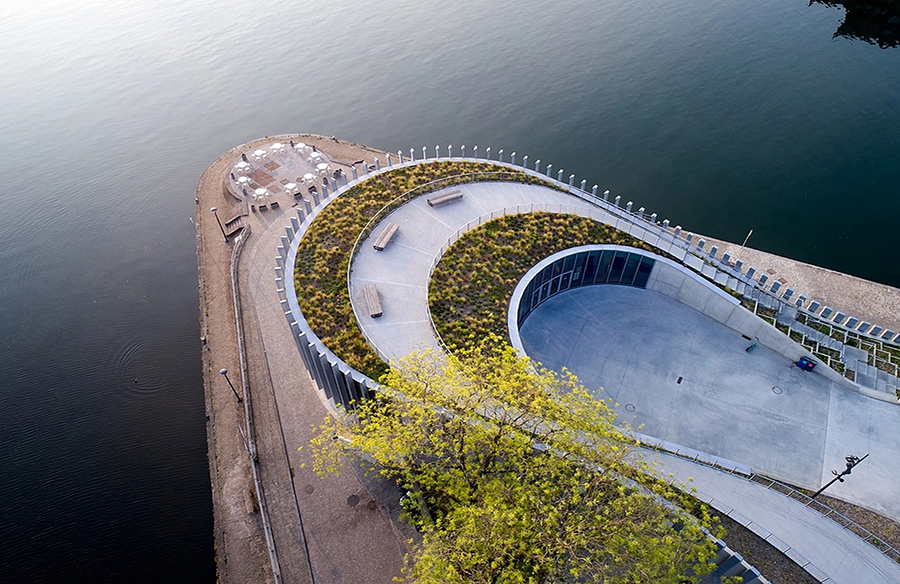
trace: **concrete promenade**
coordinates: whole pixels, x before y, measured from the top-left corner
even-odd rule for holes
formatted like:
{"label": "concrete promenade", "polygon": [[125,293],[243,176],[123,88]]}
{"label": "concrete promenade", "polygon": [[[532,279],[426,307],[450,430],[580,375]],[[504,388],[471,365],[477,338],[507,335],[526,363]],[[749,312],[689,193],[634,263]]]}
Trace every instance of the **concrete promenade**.
{"label": "concrete promenade", "polygon": [[[700,499],[716,498],[718,504],[735,509],[755,523],[776,536],[837,584],[895,584],[900,581],[900,566],[860,538],[844,529],[840,525],[790,498],[737,476],[672,456],[661,454],[659,460],[665,473],[673,473],[676,480],[687,483],[695,488]],[[851,480],[857,479],[855,470]]]}
{"label": "concrete promenade", "polygon": [[[400,572],[404,550],[404,536],[393,528],[391,516],[399,516],[399,491],[370,481],[371,492],[352,466],[344,464],[339,475],[320,478],[313,472],[309,442],[329,411],[305,369],[288,327],[276,292],[274,251],[294,210],[290,199],[282,197],[278,208],[249,214],[248,218],[253,236],[244,252],[241,262],[241,293],[251,314],[244,318],[248,329],[256,329],[255,353],[249,360],[259,368],[256,374],[250,373],[261,387],[267,384],[272,395],[270,420],[280,426],[287,462],[279,476],[266,481],[267,489],[274,483],[286,498],[295,494],[315,583],[391,582]],[[303,549],[304,543],[293,531],[282,538],[285,545]],[[322,146],[341,153],[340,145],[323,139]],[[358,160],[366,154],[345,146]]]}
{"label": "concrete promenade", "polygon": [[[400,523],[397,488],[366,477],[346,464],[339,476],[321,479],[312,472],[310,449],[296,450],[307,444],[329,409],[306,372],[282,312],[274,281],[275,251],[294,212],[294,198],[275,189],[279,207],[251,213],[244,219],[252,230],[239,264],[239,279],[259,461],[259,468],[283,582],[389,582],[400,573],[405,542],[412,534]],[[234,344],[234,317],[228,273],[233,242],[223,242],[208,207],[217,206],[224,221],[246,212],[246,204],[224,193],[221,183],[242,153],[276,141],[300,140],[317,146],[335,167],[349,172],[351,161],[385,159],[384,153],[334,139],[304,135],[264,138],[231,150],[207,170],[198,189],[198,247],[201,288],[201,325],[208,342],[203,358],[209,420],[210,462],[214,498],[219,581],[260,582],[272,580],[249,473],[250,465],[238,429],[243,413],[217,369],[226,366],[236,386],[240,369]],[[397,357],[424,346],[438,347],[426,312],[429,268],[445,241],[468,223],[513,206],[555,206],[564,213],[591,206],[575,197],[540,187],[509,183],[463,185],[464,199],[439,208],[428,207],[422,198],[400,208],[388,219],[400,224],[400,232],[385,252],[377,252],[365,241],[354,265],[351,294],[360,315],[359,290],[364,283],[378,284],[386,315],[377,321],[362,318],[365,332],[384,356]],[[765,527],[799,550],[792,540],[824,544],[821,560],[812,552],[801,552],[822,569],[835,570],[834,581],[851,581],[843,576],[855,572],[854,582],[900,582],[895,565],[882,566],[875,550],[848,532],[830,534],[836,525],[820,516],[807,518],[792,506],[803,506],[769,491],[785,501],[770,501],[765,488],[722,473],[727,479],[710,474],[717,472],[675,458],[665,469],[695,478],[698,489],[766,523]],[[849,439],[878,446],[871,429],[897,420],[846,404],[830,395],[825,406],[815,387],[802,387],[798,394],[814,395],[815,411],[827,410],[847,435],[823,434],[820,452],[796,468],[813,476],[839,466],[841,461],[829,459],[829,439],[836,457]],[[871,466],[884,471],[885,477],[866,476],[861,465],[843,488],[868,479],[882,481],[900,473],[894,466]],[[790,459],[777,458],[776,467],[789,471]],[[792,528],[797,516],[810,528],[806,531]],[[887,442],[884,449],[897,452],[897,443]],[[864,314],[850,305],[846,312]],[[839,283],[839,274],[827,281]],[[822,298],[839,307],[837,300]]]}
{"label": "concrete promenade", "polygon": [[[857,468],[850,480],[830,494],[865,504],[900,519],[900,506],[891,500],[893,481],[900,471],[891,455],[900,445],[897,435],[898,408],[837,387],[813,376],[796,377],[788,361],[761,346],[751,355],[759,361],[744,367],[751,388],[744,388],[734,374],[723,377],[732,360],[747,355],[739,335],[725,339],[723,333],[703,322],[701,314],[689,309],[671,322],[690,331],[686,351],[660,355],[654,372],[668,384],[676,369],[690,370],[697,389],[693,399],[672,400],[670,387],[646,387],[647,394],[639,396],[643,382],[656,383],[658,379],[638,380],[627,388],[642,409],[631,419],[640,425],[642,412],[649,412],[648,420],[662,435],[657,438],[696,442],[680,444],[706,451],[719,447],[719,456],[754,465],[762,472],[778,471],[804,485],[816,486],[835,468],[842,468],[846,448],[878,451],[879,463]],[[380,230],[375,229],[353,262],[350,294],[358,314],[366,314],[360,291],[364,284],[377,283],[385,313],[379,320],[362,316],[361,328],[381,353],[392,358],[424,346],[438,346],[426,314],[428,270],[448,237],[492,211],[534,201],[574,205],[584,204],[574,197],[543,188],[499,183],[464,185],[464,200],[437,208],[427,207],[423,198],[402,206],[384,220],[399,224],[401,236],[383,252],[375,252],[370,243]],[[804,506],[788,498],[763,515],[769,499],[765,487],[747,482],[731,505],[797,550],[834,540],[834,558],[841,557],[836,550],[853,548],[862,560],[850,570],[827,574],[837,582],[900,582],[900,568],[852,533],[842,530],[817,540],[816,532],[827,533],[840,526],[821,516],[805,518],[811,529],[803,531],[794,528],[791,509]],[[725,496],[731,484],[698,471],[694,486],[715,497]],[[610,367],[617,367],[622,380],[631,370],[628,364],[646,338],[621,347],[629,354],[610,357]],[[691,431],[692,421],[715,429],[716,434],[700,435]],[[617,308],[621,319],[612,326],[636,326],[626,311]],[[684,421],[671,438],[665,434],[674,417]],[[766,430],[767,423],[777,423],[788,439],[783,447],[778,431]],[[567,327],[578,334],[585,324],[569,322]],[[656,336],[667,346],[669,329]],[[741,432],[752,428],[753,438],[742,437]],[[576,339],[556,341],[561,348]],[[698,359],[709,359],[707,365],[697,366]],[[781,386],[781,395],[772,391],[773,386]],[[545,337],[559,328],[541,331]],[[877,504],[865,498],[877,494]],[[709,413],[700,410],[715,404]],[[665,313],[649,313],[651,319]],[[825,562],[830,569],[841,566]]]}
{"label": "concrete promenade", "polygon": [[[322,423],[329,410],[306,372],[279,305],[274,282],[274,251],[293,212],[291,195],[278,196],[279,208],[249,214],[245,219],[251,231],[238,265],[249,382],[260,474],[282,582],[353,584],[360,582],[387,583],[399,575],[408,534],[397,531],[400,493],[395,488],[365,476],[346,463],[339,474],[321,479],[312,471],[311,453],[308,446],[314,427]],[[218,369],[223,366],[240,392],[241,384],[229,274],[234,240],[224,241],[209,207],[216,206],[223,223],[247,211],[247,205],[224,192],[223,181],[232,165],[240,160],[240,153],[273,142],[276,138],[259,140],[228,152],[207,170],[198,189],[198,252],[200,260],[202,330],[207,339],[204,366],[209,422],[210,461],[216,529],[218,581],[255,583],[273,580],[249,467],[239,428],[244,426],[243,411]],[[374,151],[322,137],[293,136],[329,149],[341,160],[371,160]]]}
{"label": "concrete promenade", "polygon": [[871,455],[845,482],[830,486],[828,494],[875,510],[900,521],[900,508],[896,480],[900,473],[900,407],[852,392],[814,372],[803,372],[784,356],[760,344],[750,354],[744,350],[749,344],[740,334],[668,296],[654,291],[615,285],[597,285],[568,290],[538,305],[519,330],[526,353],[552,370],[570,369],[589,390],[598,390],[597,397],[614,399],[619,417],[650,436],[750,466],[755,472],[815,491],[831,478],[831,469],[844,469],[844,455]]}

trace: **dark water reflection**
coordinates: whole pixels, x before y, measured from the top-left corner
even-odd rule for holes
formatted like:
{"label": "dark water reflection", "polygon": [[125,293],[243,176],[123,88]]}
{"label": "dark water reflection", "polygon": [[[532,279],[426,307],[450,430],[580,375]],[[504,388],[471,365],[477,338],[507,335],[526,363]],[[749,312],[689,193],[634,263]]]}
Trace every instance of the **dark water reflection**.
{"label": "dark water reflection", "polygon": [[753,246],[900,286],[895,254],[900,120],[900,53],[832,36],[841,13],[806,0],[741,0],[716,4],[666,0],[652,5],[614,0],[425,3],[421,2],[160,0],[154,2],[39,0],[6,5],[0,24],[0,338],[0,580],[93,582],[213,580],[212,528],[198,340],[193,190],[203,169],[227,148],[260,136],[293,131],[318,132],[390,149],[465,143],[539,157],[694,231],[738,241],[753,227]]}
{"label": "dark water reflection", "polygon": [[900,47],[900,3],[890,0],[846,0],[842,1],[822,0],[810,0],[810,6],[814,2],[823,5],[845,9],[845,18],[834,34],[835,37],[844,37],[861,40],[885,49]]}

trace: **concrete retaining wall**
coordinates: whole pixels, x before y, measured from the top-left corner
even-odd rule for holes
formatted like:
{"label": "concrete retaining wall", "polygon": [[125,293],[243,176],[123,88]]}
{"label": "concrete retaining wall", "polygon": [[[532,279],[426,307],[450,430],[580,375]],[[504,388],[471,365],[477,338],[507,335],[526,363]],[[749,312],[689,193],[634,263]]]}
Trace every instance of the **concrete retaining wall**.
{"label": "concrete retaining wall", "polygon": [[[742,335],[752,338],[757,337],[761,344],[797,362],[800,357],[815,358],[805,348],[740,305],[738,300],[685,266],[653,253],[626,246],[612,245],[587,245],[563,250],[545,258],[530,269],[517,285],[513,293],[507,318],[508,328],[512,345],[519,350],[523,348],[518,330],[519,305],[527,285],[549,265],[560,259],[588,251],[601,250],[624,251],[648,257],[655,260],[646,288],[673,298]],[[857,386],[829,367],[822,365],[814,370],[829,379],[857,391]]]}
{"label": "concrete retaining wall", "polygon": [[[795,361],[803,357],[818,361],[811,353],[770,324],[763,320],[746,309],[733,297],[678,265],[670,262],[663,261],[656,264],[648,282],[647,288],[672,297],[737,332],[751,338],[758,337],[761,344]],[[856,390],[857,386],[829,367],[822,365],[815,369],[816,372],[831,380]]]}
{"label": "concrete retaining wall", "polygon": [[[584,180],[576,187],[574,174],[568,177],[568,183],[562,182],[560,172],[543,171],[540,161],[530,163],[527,155],[517,160],[515,151],[505,161],[501,149],[494,160],[490,158],[490,149],[484,150],[486,158],[479,157],[477,148],[473,148],[474,156],[466,157],[466,149],[464,145],[458,150],[462,156],[452,156],[454,149],[448,146],[449,157],[439,157],[440,151],[435,147],[435,157],[429,157],[426,149],[422,148],[422,157],[415,160],[415,150],[411,149],[409,160],[398,153],[399,164],[388,158],[382,166],[376,158],[375,169],[363,164],[360,171],[353,167],[353,181],[343,176],[343,183],[333,183],[331,189],[325,189],[314,207],[298,208],[296,218],[285,228],[287,235],[276,256],[276,275],[280,297],[286,309],[285,314],[313,378],[328,398],[343,406],[377,388],[377,383],[348,366],[323,344],[309,327],[299,308],[293,286],[293,272],[299,239],[323,207],[347,189],[376,175],[398,168],[417,164],[426,159],[430,161],[441,160],[488,162],[529,174],[556,185],[573,196],[591,203],[609,224],[663,251],[693,270],[739,294],[751,297],[781,314],[798,310],[814,316],[823,310],[820,305],[791,290],[781,290],[781,284],[769,281],[767,276],[739,262],[733,267],[728,256],[717,257],[717,249],[679,226],[671,227],[668,220],[658,221],[656,214],[647,214],[642,208],[633,213],[631,201],[623,205],[620,196],[610,200],[609,190],[599,194],[597,184],[588,192]],[[776,329],[747,311],[741,316],[725,315],[726,310],[710,304],[710,316],[724,318],[724,325],[749,336],[758,336],[763,344],[794,359],[802,355],[813,357]],[[855,391],[860,391],[860,387],[829,368],[821,365],[815,370]],[[852,330],[844,325],[832,322],[832,326]]]}

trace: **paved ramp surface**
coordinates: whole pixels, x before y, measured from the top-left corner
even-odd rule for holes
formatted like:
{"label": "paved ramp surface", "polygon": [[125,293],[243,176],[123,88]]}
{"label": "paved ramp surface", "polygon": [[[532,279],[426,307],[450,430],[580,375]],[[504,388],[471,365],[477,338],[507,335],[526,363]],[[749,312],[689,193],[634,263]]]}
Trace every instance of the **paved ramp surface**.
{"label": "paved ramp surface", "polygon": [[[568,366],[591,387],[604,386],[620,401],[620,413],[635,425],[646,423],[644,433],[674,442],[746,464],[805,486],[819,486],[833,468],[842,468],[845,454],[873,453],[844,484],[838,485],[829,493],[900,518],[895,477],[900,477],[900,464],[894,454],[900,451],[900,408],[837,387],[815,374],[803,376],[782,356],[759,346],[751,355],[743,351],[747,344],[739,335],[694,310],[638,289],[610,286],[595,286],[570,290],[546,301],[530,315],[521,332],[528,354],[552,367]],[[362,285],[375,282],[382,297],[384,316],[376,320],[362,316],[360,326],[382,354],[396,358],[422,346],[439,346],[428,321],[426,288],[431,262],[447,238],[473,221],[503,207],[534,203],[581,206],[587,204],[569,195],[539,187],[505,183],[461,185],[465,199],[433,210],[420,198],[401,207],[384,220],[400,224],[400,233],[384,252],[374,252],[372,242],[381,229],[376,228],[355,259],[351,276],[351,297],[360,315]],[[854,534],[791,499],[740,478],[668,456],[664,467],[684,480],[691,476],[698,491],[720,500],[760,524],[832,577],[832,581],[850,584],[900,582],[900,567]],[[603,298],[604,293],[621,296]]]}
{"label": "paved ramp surface", "polygon": [[677,480],[687,483],[690,478],[699,495],[712,496],[726,506],[734,508],[760,526],[774,534],[826,575],[836,584],[895,584],[900,581],[900,566],[875,548],[828,518],[788,497],[742,478],[669,455],[659,455],[665,471],[675,474]]}
{"label": "paved ramp surface", "polygon": [[897,482],[900,471],[900,407],[856,394],[814,373],[803,372],[782,355],[760,345],[750,353],[744,351],[749,343],[738,333],[670,297],[657,292],[624,286],[600,285],[573,289],[555,296],[536,308],[519,330],[527,354],[552,369],[568,368],[590,389],[605,388],[598,395],[614,399],[619,416],[648,435],[748,465],[764,474],[814,490],[832,478],[830,469],[843,469],[846,454],[871,454],[845,482],[833,485],[828,493],[900,519]]}

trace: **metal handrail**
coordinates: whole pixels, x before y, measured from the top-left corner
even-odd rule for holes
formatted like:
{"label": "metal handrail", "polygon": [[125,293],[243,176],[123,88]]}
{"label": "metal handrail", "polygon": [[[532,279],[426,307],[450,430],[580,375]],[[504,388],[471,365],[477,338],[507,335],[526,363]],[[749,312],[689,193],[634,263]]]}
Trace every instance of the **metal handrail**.
{"label": "metal handrail", "polygon": [[[351,278],[353,262],[361,244],[378,224],[392,212],[407,202],[422,195],[453,185],[489,181],[493,179],[501,179],[505,177],[526,177],[531,175],[519,172],[506,172],[492,171],[467,173],[440,178],[418,186],[403,193],[382,206],[370,219],[360,232],[355,241],[349,257],[346,278],[346,285],[349,296],[351,288]],[[383,354],[369,339],[364,330],[359,327],[369,345],[383,361],[389,362],[389,357]],[[361,318],[351,298],[351,308],[357,323],[361,322]],[[438,333],[437,338],[442,349],[447,350],[443,341]]]}
{"label": "metal handrail", "polygon": [[489,216],[481,216],[476,220],[471,221],[451,235],[441,246],[437,254],[433,256],[425,286],[426,298],[426,310],[432,330],[440,345],[445,352],[450,352],[435,324],[431,310],[429,299],[430,285],[434,270],[448,249],[465,234],[489,221],[502,217],[539,211],[550,212],[554,210],[559,213],[570,213],[596,220],[600,220],[590,212],[586,214],[579,213],[582,209],[578,207],[560,204],[532,203],[502,208],[498,211],[492,211]]}
{"label": "metal handrail", "polygon": [[[475,159],[476,162],[484,162],[524,170],[526,175],[540,179],[559,189],[587,202],[611,215],[662,237],[720,271],[721,261],[699,252],[686,241],[686,234],[682,233],[677,235],[646,219],[641,214],[629,211],[572,185],[567,185],[549,176],[518,165],[487,159]],[[749,481],[757,482],[784,495],[802,501],[808,499],[806,505],[824,516],[831,519],[858,537],[865,540],[883,554],[900,563],[900,551],[885,543],[883,539],[830,507],[812,499],[793,488],[761,475],[745,473],[672,451],[674,455],[743,477]],[[460,184],[477,180],[451,182],[462,177],[521,174],[500,172],[481,172],[442,178],[419,186],[397,197],[382,207],[368,222],[353,244],[347,270],[347,288],[349,293],[352,264],[361,243],[384,217],[403,203],[432,190],[439,184]],[[728,267],[723,273],[732,276],[766,296],[782,303],[786,302],[748,277]],[[330,197],[336,196],[346,189],[374,176],[369,175],[344,187]],[[431,326],[443,348],[444,344],[431,319]],[[376,354],[387,362],[387,356],[373,346]],[[448,240],[441,248],[440,256],[452,242]],[[430,271],[436,266],[437,258],[433,258]],[[386,172],[398,166],[390,166],[380,170]],[[351,302],[355,317],[359,322],[359,317]],[[403,166],[421,162],[416,160]]]}
{"label": "metal handrail", "polygon": [[885,542],[883,538],[867,529],[826,504],[812,498],[793,487],[780,482],[769,477],[752,472],[748,474],[735,468],[729,468],[711,461],[705,460],[698,455],[690,456],[677,450],[673,451],[658,444],[652,444],[644,442],[644,446],[699,464],[743,478],[749,482],[759,484],[786,497],[794,499],[820,514],[824,517],[832,520],[846,530],[865,541],[896,562],[900,564],[900,551]]}

